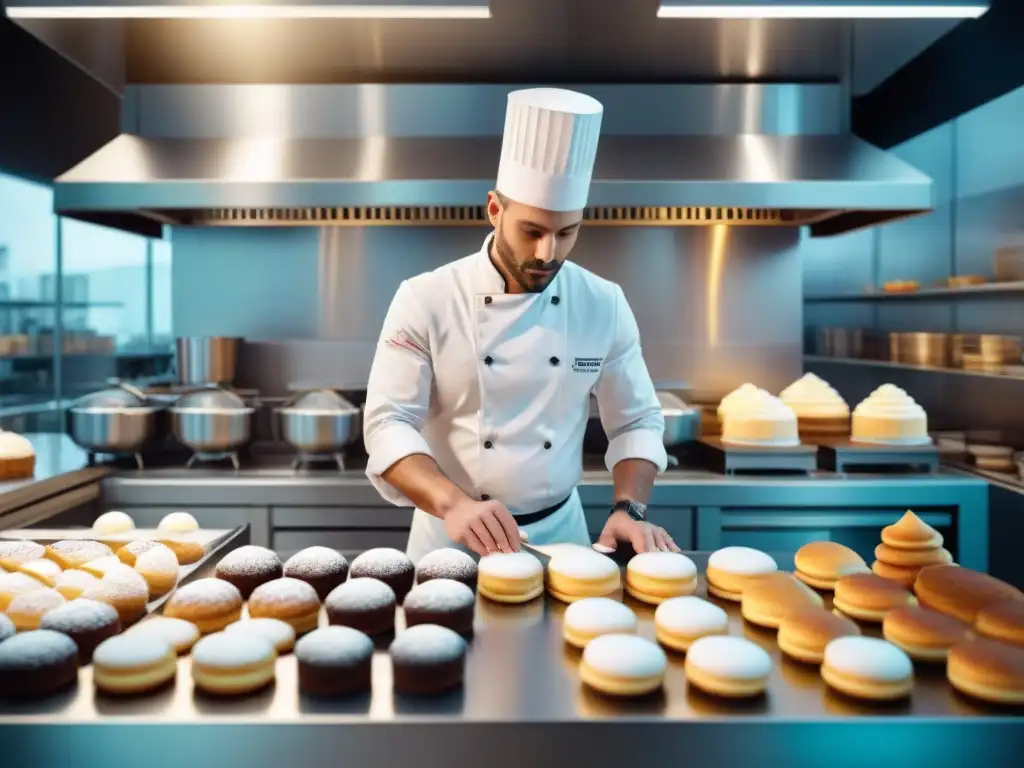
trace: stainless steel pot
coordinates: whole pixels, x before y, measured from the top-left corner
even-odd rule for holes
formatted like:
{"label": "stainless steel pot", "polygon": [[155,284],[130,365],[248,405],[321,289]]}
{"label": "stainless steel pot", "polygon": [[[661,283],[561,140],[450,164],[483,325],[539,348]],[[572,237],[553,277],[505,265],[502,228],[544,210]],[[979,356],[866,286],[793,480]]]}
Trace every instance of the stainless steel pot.
{"label": "stainless steel pot", "polygon": [[223,389],[205,389],[185,395],[170,410],[172,417],[172,430],[176,438],[183,444],[200,454],[221,454],[238,450],[250,440],[252,432],[252,419],[255,409],[247,405],[238,395]]}
{"label": "stainless steel pot", "polygon": [[181,337],[176,340],[176,360],[179,384],[188,385],[231,384],[235,380],[238,352],[242,339],[235,337]]}
{"label": "stainless steel pot", "polygon": [[689,407],[677,396],[669,392],[657,392],[657,396],[661,405],[665,426],[663,442],[666,447],[673,447],[698,440],[701,435],[701,414],[699,410]]}
{"label": "stainless steel pot", "polygon": [[276,410],[281,439],[301,453],[307,455],[330,455],[339,453],[358,439],[361,428],[360,410],[332,390],[317,390],[296,395]]}
{"label": "stainless steel pot", "polygon": [[68,409],[66,427],[69,435],[76,444],[90,452],[110,454],[137,454],[156,432],[157,416],[164,408],[149,404],[144,394],[128,384],[118,383],[113,388],[90,394],[79,399]]}

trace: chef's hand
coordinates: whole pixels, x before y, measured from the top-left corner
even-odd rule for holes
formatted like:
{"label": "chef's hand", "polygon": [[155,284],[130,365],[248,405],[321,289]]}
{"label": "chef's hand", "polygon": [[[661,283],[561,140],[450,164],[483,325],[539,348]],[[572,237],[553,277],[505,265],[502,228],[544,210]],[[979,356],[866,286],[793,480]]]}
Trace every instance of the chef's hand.
{"label": "chef's hand", "polygon": [[495,500],[479,501],[467,498],[458,502],[447,511],[444,516],[445,530],[450,539],[465,546],[480,555],[484,555],[496,552],[519,552],[521,542],[519,528],[514,518],[504,505]]}
{"label": "chef's hand", "polygon": [[616,548],[618,542],[629,542],[637,553],[652,551],[670,551],[677,552],[681,551],[667,532],[662,528],[649,523],[635,520],[623,511],[616,511],[610,515],[597,543],[611,549]]}

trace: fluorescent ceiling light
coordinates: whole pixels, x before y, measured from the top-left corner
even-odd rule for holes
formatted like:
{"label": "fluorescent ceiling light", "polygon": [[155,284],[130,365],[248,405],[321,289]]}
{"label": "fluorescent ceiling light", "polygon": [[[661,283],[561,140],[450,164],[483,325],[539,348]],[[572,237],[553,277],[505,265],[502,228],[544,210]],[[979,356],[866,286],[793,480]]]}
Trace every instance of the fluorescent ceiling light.
{"label": "fluorescent ceiling light", "polygon": [[811,1],[791,0],[784,2],[773,2],[766,0],[758,2],[727,0],[699,0],[688,2],[684,0],[663,0],[658,9],[658,17],[663,18],[882,18],[952,19],[981,17],[988,9],[988,2],[944,2],[940,0],[924,1],[915,3],[910,0],[895,2],[880,0],[849,0],[831,3],[826,0]]}
{"label": "fluorescent ceiling light", "polygon": [[358,3],[298,5],[272,2],[268,4],[166,5],[146,5],[8,6],[7,15],[13,19],[270,19],[484,19],[491,18],[488,3],[472,4],[424,4]]}

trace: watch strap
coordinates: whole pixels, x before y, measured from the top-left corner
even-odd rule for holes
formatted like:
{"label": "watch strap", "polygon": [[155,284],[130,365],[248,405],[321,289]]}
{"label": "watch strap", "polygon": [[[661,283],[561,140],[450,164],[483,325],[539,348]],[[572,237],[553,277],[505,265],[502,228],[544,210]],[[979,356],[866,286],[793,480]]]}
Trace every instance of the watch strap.
{"label": "watch strap", "polygon": [[642,522],[646,520],[646,506],[634,500],[620,500],[613,505],[611,513],[618,511],[624,511],[633,519]]}

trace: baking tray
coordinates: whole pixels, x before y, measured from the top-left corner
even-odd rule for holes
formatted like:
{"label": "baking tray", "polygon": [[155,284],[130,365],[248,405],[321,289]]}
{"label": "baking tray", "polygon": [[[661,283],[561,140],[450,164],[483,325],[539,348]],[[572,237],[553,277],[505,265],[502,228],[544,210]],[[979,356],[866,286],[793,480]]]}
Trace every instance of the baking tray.
{"label": "baking tray", "polygon": [[741,446],[724,444],[719,436],[708,436],[700,439],[702,464],[712,471],[728,474],[748,473],[753,474],[809,474],[817,469],[817,446],[805,444],[787,447]]}
{"label": "baking tray", "polygon": [[848,438],[822,438],[817,440],[822,469],[838,472],[850,472],[865,471],[874,472],[897,471],[921,471],[935,473],[940,469],[940,456],[937,446],[931,443],[923,445],[880,445],[853,442]]}

